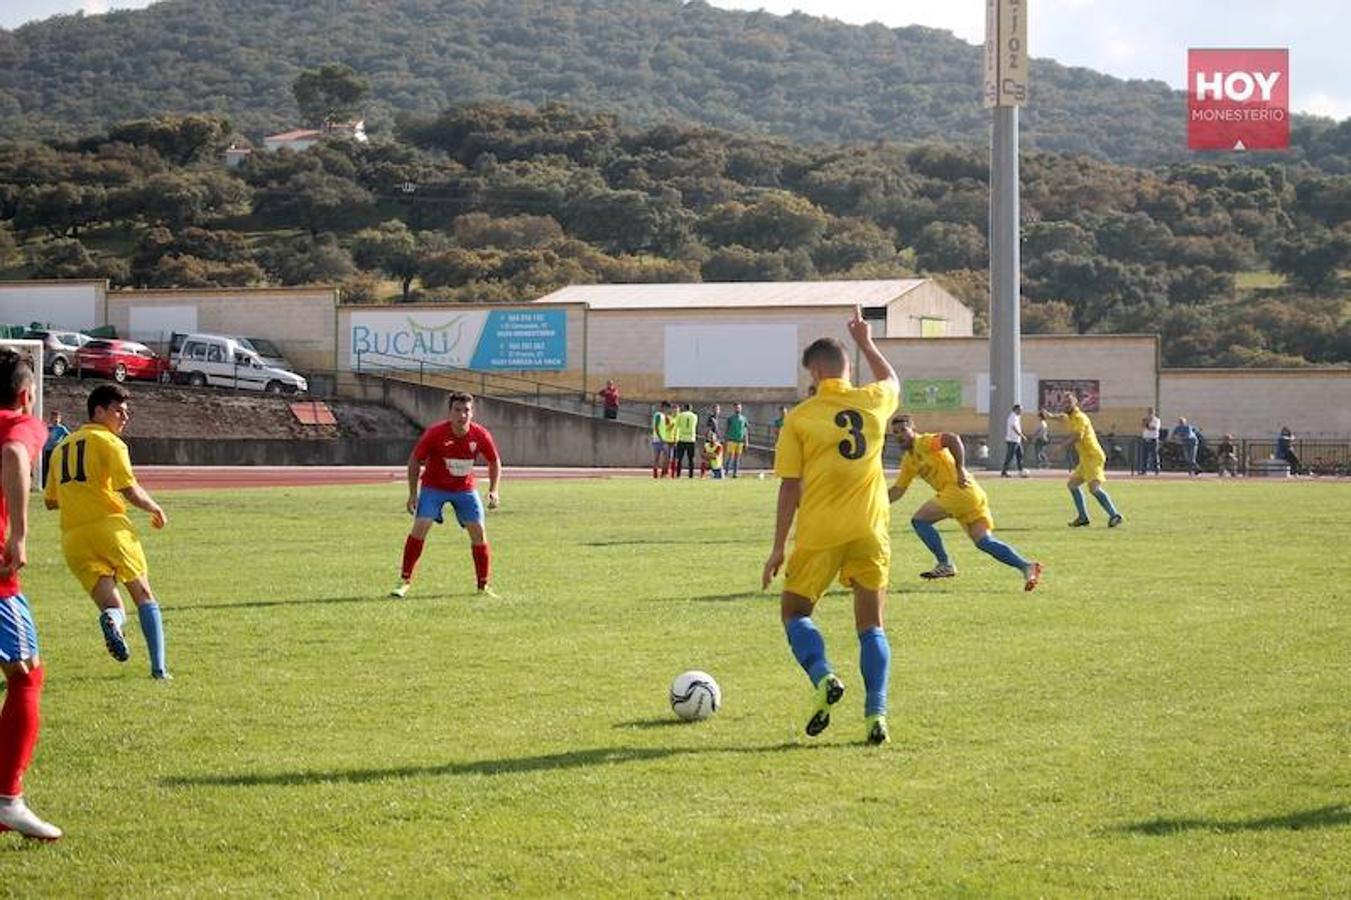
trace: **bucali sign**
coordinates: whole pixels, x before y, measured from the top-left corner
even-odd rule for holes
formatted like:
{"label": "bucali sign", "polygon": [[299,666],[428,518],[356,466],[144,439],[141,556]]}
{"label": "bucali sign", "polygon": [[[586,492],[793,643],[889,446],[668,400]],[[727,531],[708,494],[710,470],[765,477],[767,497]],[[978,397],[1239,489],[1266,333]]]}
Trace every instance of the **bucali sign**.
{"label": "bucali sign", "polygon": [[1288,49],[1190,49],[1188,53],[1188,147],[1194,150],[1264,150],[1287,149],[1290,142]]}

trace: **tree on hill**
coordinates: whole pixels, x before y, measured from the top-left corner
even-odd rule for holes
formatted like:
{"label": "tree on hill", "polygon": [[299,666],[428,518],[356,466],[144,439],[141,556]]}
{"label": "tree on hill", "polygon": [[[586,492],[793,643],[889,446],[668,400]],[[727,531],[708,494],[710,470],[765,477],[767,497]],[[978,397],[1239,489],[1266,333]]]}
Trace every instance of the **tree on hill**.
{"label": "tree on hill", "polygon": [[208,116],[192,115],[188,116],[165,116],[122,123],[109,129],[108,140],[152,148],[165,160],[177,166],[183,166],[203,160],[213,160],[224,147],[232,131],[228,119]]}
{"label": "tree on hill", "polygon": [[292,83],[292,92],[305,124],[318,128],[357,118],[362,103],[371,88],[367,79],[345,64],[328,63],[315,70],[303,70]]}

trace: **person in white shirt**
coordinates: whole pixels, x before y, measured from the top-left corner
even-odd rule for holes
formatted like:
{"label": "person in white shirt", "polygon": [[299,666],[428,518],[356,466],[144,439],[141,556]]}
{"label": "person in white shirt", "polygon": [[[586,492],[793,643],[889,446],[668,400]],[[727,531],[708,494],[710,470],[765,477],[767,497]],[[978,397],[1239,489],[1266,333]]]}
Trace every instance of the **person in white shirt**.
{"label": "person in white shirt", "polygon": [[1156,475],[1160,474],[1160,449],[1159,445],[1161,425],[1161,421],[1154,408],[1149,407],[1146,416],[1142,418],[1141,449],[1138,467],[1138,474],[1143,475],[1147,474],[1151,469]]}
{"label": "person in white shirt", "polygon": [[1025,438],[1021,426],[1021,405],[1014,404],[1007,420],[1006,429],[1006,455],[1001,471],[1001,477],[1009,477],[1009,464],[1015,462],[1021,477],[1028,477],[1028,472],[1024,469],[1023,458],[1023,449],[1022,445]]}

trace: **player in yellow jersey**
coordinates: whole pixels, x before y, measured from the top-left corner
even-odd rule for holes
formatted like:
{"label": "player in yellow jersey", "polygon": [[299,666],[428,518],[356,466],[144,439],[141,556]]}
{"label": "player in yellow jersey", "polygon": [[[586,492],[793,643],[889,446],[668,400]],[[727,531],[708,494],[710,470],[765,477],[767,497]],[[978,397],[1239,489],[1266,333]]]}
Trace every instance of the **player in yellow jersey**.
{"label": "player in yellow jersey", "polygon": [[1024,578],[1024,589],[1031,592],[1039,582],[1043,568],[1039,562],[1026,560],[1012,547],[995,538],[993,517],[984,491],[965,468],[965,451],[960,436],[948,432],[917,434],[910,415],[901,415],[892,421],[892,431],[904,452],[898,478],[887,494],[893,503],[902,497],[916,476],[927,482],[937,494],[913,514],[911,524],[916,533],[936,557],[936,567],[920,575],[926,579],[953,577],[957,573],[949,558],[935,523],[951,517],[961,524],[976,547],[1003,563],[1020,571]]}
{"label": "player in yellow jersey", "polygon": [[166,666],[163,627],[159,606],[150,587],[146,556],[126,511],[128,502],[150,514],[153,528],[163,528],[167,521],[164,511],[137,482],[132,470],[127,447],[120,436],[129,421],[128,392],[118,384],[106,384],[92,390],[87,401],[89,422],[62,440],[53,451],[52,466],[46,481],[45,502],[48,509],[61,509],[62,548],[69,568],[100,609],[99,623],[109,652],[119,663],[129,659],[129,649],[123,633],[126,616],[117,584],[123,582],[138,608],[138,619],[146,641],[152,677],[163,680],[171,679]]}
{"label": "player in yellow jersey", "polygon": [[1069,392],[1065,396],[1066,412],[1046,412],[1049,418],[1064,419],[1073,438],[1079,463],[1066,482],[1077,512],[1077,518],[1068,524],[1072,527],[1082,527],[1090,524],[1081,486],[1086,483],[1090,491],[1109,516],[1108,527],[1116,527],[1122,523],[1123,518],[1102,486],[1106,480],[1105,471],[1106,456],[1101,447],[1092,424],[1087,415],[1080,409],[1077,396]]}
{"label": "player in yellow jersey", "polygon": [[[853,590],[855,622],[860,644],[860,666],[865,686],[866,733],[869,744],[889,742],[885,715],[891,651],[883,629],[883,613],[890,566],[889,505],[881,457],[888,421],[897,406],[899,388],[896,373],[874,344],[870,326],[857,306],[847,330],[870,367],[875,382],[858,388],[850,382],[851,369],[845,345],[835,338],[820,338],[805,349],[801,363],[813,378],[813,395],[788,412],[776,444],[774,472],[781,478],[773,543],[761,577],[765,588],[784,566],[781,615],[792,652],[815,687],[815,707],[805,730],[810,737],[820,734],[829,724],[832,709],[844,695],[844,685],[827,659],[823,639],[811,617],[817,602],[835,579]],[[796,519],[793,551],[784,567],[786,542]]]}

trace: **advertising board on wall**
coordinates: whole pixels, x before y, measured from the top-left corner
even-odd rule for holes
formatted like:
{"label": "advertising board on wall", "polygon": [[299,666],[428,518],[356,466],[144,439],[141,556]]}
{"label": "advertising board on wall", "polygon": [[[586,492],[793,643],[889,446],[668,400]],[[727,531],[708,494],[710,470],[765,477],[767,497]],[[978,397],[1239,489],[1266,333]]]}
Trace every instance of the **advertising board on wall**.
{"label": "advertising board on wall", "polygon": [[1100,381],[1085,379],[1040,380],[1038,394],[1040,408],[1054,412],[1063,412],[1067,407],[1067,395],[1073,394],[1078,400],[1080,409],[1086,412],[1099,412],[1101,405]]}
{"label": "advertising board on wall", "polygon": [[411,362],[484,371],[513,370],[562,371],[567,369],[567,310],[425,310],[399,309],[352,312],[350,320],[350,364],[353,369],[399,367]]}
{"label": "advertising board on wall", "polygon": [[902,410],[955,410],[961,408],[963,395],[961,379],[908,379],[904,380],[902,390]]}

